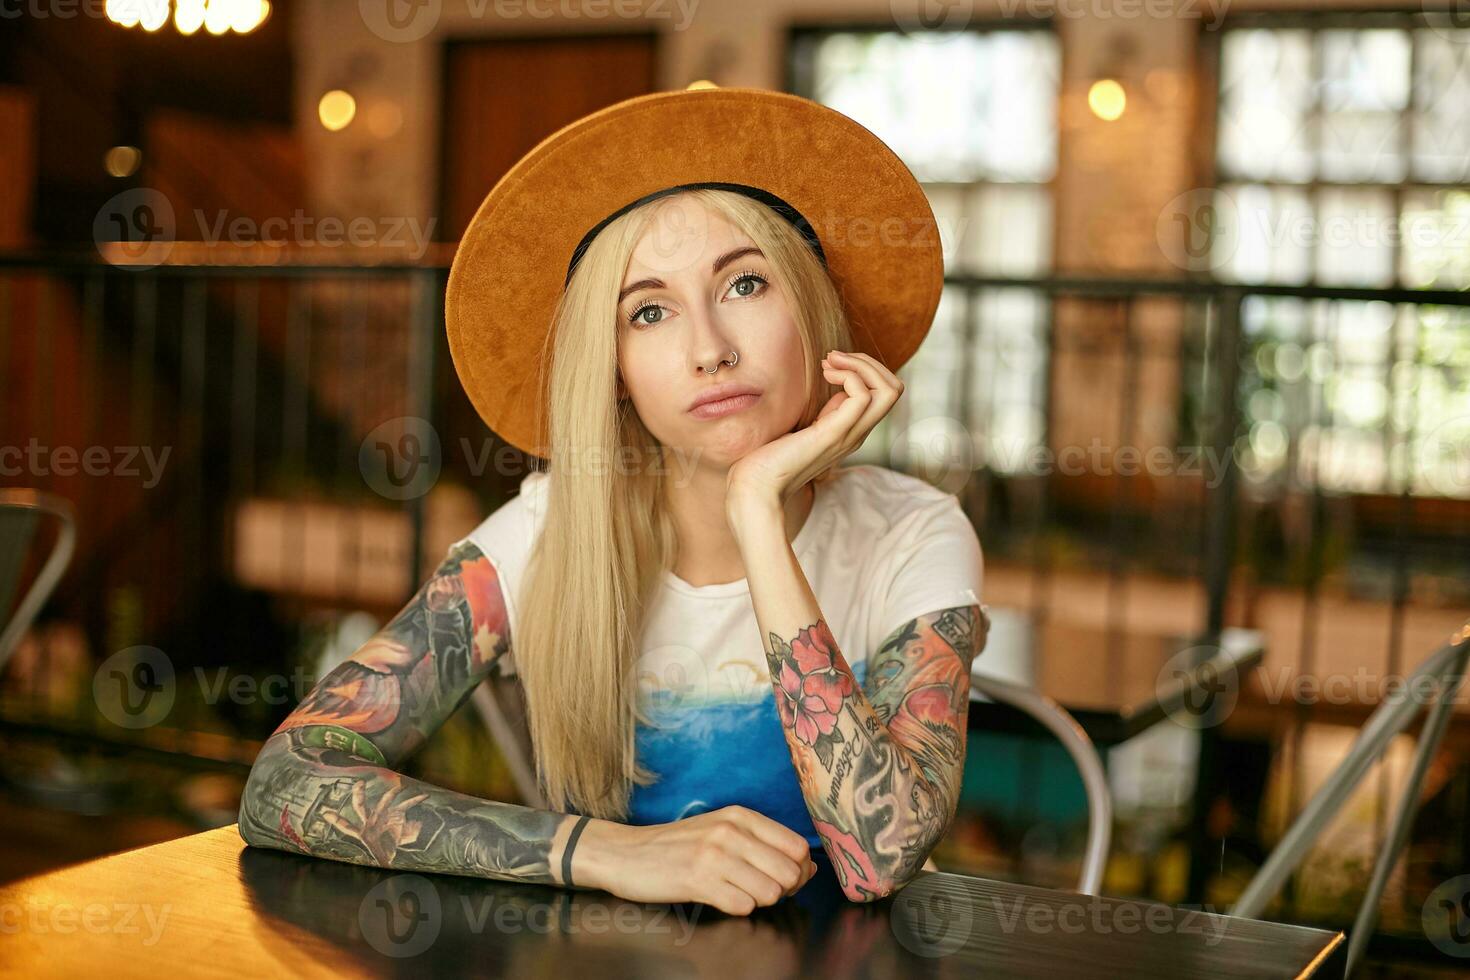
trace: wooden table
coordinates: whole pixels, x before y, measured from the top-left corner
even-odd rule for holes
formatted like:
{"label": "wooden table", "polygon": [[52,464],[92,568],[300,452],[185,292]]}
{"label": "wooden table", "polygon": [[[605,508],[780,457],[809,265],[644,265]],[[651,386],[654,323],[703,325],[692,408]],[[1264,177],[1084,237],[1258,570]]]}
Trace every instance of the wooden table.
{"label": "wooden table", "polygon": [[0,888],[0,962],[6,975],[34,977],[348,976],[683,977],[938,977],[976,975],[987,977],[1342,977],[1344,934],[941,873],[926,873],[890,898],[866,906],[845,901],[824,858],[821,872],[795,897],[747,917],[732,917],[702,905],[642,905],[601,893],[450,876],[402,874],[245,847],[233,825],[55,871]]}

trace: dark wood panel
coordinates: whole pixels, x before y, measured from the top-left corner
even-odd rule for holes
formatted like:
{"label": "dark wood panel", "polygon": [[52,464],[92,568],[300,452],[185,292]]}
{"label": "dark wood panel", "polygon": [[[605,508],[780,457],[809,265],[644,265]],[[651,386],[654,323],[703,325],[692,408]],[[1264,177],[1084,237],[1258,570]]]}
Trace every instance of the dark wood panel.
{"label": "dark wood panel", "polygon": [[649,34],[458,41],[447,45],[443,89],[440,238],[456,242],[486,194],[517,160],[555,130],[607,105],[653,91],[656,83],[656,36]]}

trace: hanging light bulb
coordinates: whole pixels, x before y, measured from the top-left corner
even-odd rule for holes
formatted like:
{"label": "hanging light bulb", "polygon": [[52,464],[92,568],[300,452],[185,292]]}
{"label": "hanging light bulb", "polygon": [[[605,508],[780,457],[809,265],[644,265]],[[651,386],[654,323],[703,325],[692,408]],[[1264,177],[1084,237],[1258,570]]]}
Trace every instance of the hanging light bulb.
{"label": "hanging light bulb", "polygon": [[129,28],[140,26],[149,32],[156,32],[170,21],[170,9],[175,28],[181,35],[190,36],[196,34],[202,26],[210,35],[219,36],[229,33],[247,34],[255,30],[269,18],[272,8],[270,0],[173,0],[172,6],[169,0],[106,0],[104,9],[109,20],[120,26]]}

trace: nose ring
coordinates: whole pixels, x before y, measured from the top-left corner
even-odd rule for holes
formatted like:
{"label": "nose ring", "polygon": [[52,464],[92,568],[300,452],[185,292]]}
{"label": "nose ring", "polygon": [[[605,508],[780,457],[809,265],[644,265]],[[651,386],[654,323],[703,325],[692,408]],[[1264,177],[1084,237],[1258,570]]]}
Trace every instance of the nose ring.
{"label": "nose ring", "polygon": [[[732,350],[730,358],[722,359],[720,363],[723,364],[727,363],[733,367],[738,363],[739,357],[738,352]],[[715,374],[719,369],[719,365],[716,365],[715,369],[711,370],[707,368],[704,369],[706,374],[711,375]]]}

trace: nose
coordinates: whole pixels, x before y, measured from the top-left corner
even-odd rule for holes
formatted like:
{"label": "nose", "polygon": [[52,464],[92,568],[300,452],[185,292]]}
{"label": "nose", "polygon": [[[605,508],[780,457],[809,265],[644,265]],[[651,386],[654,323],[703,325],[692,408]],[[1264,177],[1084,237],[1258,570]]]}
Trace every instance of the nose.
{"label": "nose", "polygon": [[696,374],[701,376],[715,373],[723,367],[735,366],[739,359],[738,352],[714,317],[706,312],[701,312],[692,316],[691,347],[691,358],[696,368]]}
{"label": "nose", "polygon": [[695,375],[701,378],[725,367],[734,367],[740,356],[735,350],[735,344],[719,323],[719,318],[709,309],[689,310],[689,358],[694,364]]}
{"label": "nose", "polygon": [[701,362],[701,372],[707,375],[716,373],[722,367],[733,367],[738,362],[739,354],[732,348],[722,356],[710,362]]}

